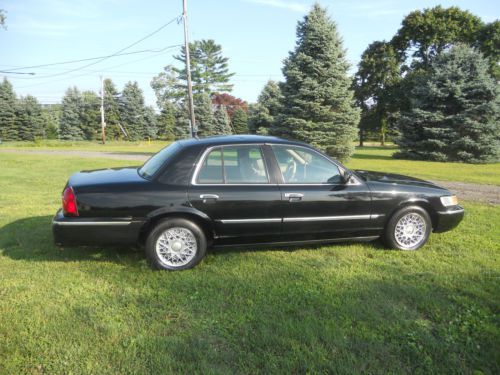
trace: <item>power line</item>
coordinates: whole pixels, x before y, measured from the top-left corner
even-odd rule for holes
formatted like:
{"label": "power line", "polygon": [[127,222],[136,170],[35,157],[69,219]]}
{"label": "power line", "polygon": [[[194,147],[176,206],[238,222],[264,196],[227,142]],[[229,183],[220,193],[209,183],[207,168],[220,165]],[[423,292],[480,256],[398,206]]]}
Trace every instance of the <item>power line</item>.
{"label": "power line", "polygon": [[163,25],[157,29],[138,40],[127,46],[111,54],[98,59],[98,60],[82,66],[63,72],[44,76],[44,78],[49,78],[64,75],[78,71],[97,64],[112,57],[114,57],[120,54],[126,50],[138,44],[159,32],[172,23],[179,20],[181,16],[176,16],[168,22]]}
{"label": "power line", "polygon": [[150,49],[129,52],[102,56],[87,58],[76,60],[71,60],[60,62],[44,64],[32,66],[16,67],[12,69],[8,69],[8,71],[0,71],[0,73],[25,74],[30,74],[32,75],[36,73],[25,73],[21,72],[17,73],[15,71],[27,69],[32,69],[48,67],[52,66],[70,64],[74,63],[101,59],[129,55],[150,52],[156,53],[157,52],[161,52],[167,48],[174,47],[183,46],[179,44],[180,45],[170,46],[158,50]]}

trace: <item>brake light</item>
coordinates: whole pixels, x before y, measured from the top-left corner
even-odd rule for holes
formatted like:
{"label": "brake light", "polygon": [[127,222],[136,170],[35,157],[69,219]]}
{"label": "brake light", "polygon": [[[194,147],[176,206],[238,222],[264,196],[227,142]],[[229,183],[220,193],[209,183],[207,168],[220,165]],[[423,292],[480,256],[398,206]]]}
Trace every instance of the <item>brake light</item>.
{"label": "brake light", "polygon": [[73,189],[70,185],[63,191],[62,202],[63,212],[65,216],[79,216],[77,206],[76,197]]}

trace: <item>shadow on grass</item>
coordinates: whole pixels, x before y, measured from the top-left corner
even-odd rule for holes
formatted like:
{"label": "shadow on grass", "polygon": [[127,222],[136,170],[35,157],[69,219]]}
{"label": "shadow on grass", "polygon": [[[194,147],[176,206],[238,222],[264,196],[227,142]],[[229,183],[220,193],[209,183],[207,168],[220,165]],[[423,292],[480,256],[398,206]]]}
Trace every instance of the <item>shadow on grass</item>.
{"label": "shadow on grass", "polygon": [[74,247],[60,247],[54,244],[51,229],[52,216],[40,216],[20,219],[7,224],[0,228],[0,249],[3,249],[3,254],[15,260],[44,261],[64,261],[69,262],[87,260],[114,262],[122,264],[137,264],[139,260],[144,259],[142,251],[136,248],[124,246],[119,247],[115,246],[107,247],[96,246]]}
{"label": "shadow on grass", "polygon": [[[3,249],[3,254],[15,260],[46,261],[76,261],[89,260],[113,262],[124,264],[136,264],[145,257],[141,248],[130,246],[65,246],[61,247],[54,244],[51,229],[52,216],[39,216],[20,219],[12,222],[0,228],[0,249]],[[212,248],[207,251],[212,254],[239,253],[247,251],[263,251],[275,250],[292,252],[306,248],[312,250],[328,245],[320,244],[306,245],[302,244],[289,246],[255,245],[234,246],[219,248]],[[384,250],[383,245],[378,241],[363,243],[370,248]],[[340,246],[355,243],[351,241],[344,241],[331,244]]]}

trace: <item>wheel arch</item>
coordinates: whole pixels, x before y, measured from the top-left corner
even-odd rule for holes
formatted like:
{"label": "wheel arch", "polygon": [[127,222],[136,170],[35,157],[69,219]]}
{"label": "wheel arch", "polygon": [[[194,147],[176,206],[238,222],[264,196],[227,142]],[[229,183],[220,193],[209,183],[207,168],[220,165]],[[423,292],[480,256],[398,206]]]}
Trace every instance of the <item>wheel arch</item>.
{"label": "wheel arch", "polygon": [[406,207],[415,206],[419,207],[425,210],[429,215],[431,219],[432,226],[433,230],[437,225],[438,221],[438,216],[436,211],[429,201],[425,199],[421,198],[411,199],[405,200],[400,202],[397,207],[392,210],[387,217],[385,226],[396,212]]}
{"label": "wheel arch", "polygon": [[206,236],[207,244],[209,245],[213,242],[214,236],[214,232],[211,219],[206,215],[194,209],[181,209],[169,211],[167,210],[163,210],[150,214],[145,224],[141,227],[138,243],[144,246],[148,235],[153,228],[162,220],[170,218],[182,218],[196,223],[202,230]]}

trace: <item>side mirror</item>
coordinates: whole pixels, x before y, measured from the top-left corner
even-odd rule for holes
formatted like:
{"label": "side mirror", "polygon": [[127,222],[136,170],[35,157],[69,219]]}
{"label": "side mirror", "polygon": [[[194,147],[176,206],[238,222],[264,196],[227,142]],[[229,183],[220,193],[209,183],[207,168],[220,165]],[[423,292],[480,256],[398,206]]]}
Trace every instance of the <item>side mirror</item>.
{"label": "side mirror", "polygon": [[341,176],[342,182],[342,183],[347,184],[348,184],[351,179],[352,175],[352,173],[350,171],[346,170],[345,169]]}

